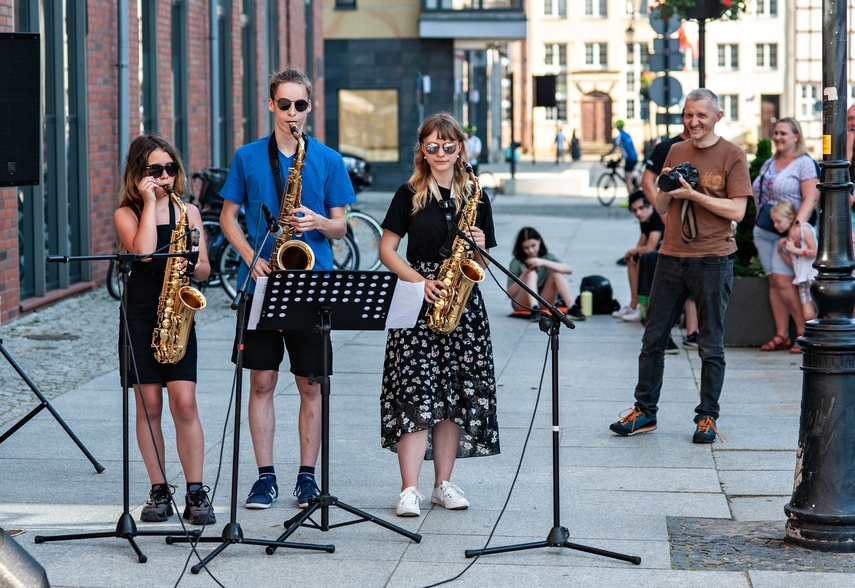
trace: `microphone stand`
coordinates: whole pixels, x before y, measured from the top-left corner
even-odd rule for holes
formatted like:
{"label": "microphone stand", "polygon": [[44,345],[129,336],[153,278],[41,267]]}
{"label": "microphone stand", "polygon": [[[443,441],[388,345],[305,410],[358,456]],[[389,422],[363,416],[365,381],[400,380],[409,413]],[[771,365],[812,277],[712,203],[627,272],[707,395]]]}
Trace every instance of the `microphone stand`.
{"label": "microphone stand", "polygon": [[563,547],[629,562],[638,565],[641,561],[640,557],[627,555],[568,542],[569,530],[561,525],[560,518],[559,449],[559,375],[558,368],[559,330],[562,323],[573,330],[576,326],[564,313],[548,302],[483,249],[477,245],[472,238],[458,227],[454,227],[458,236],[467,243],[484,258],[488,260],[538,301],[541,309],[548,309],[549,315],[541,315],[539,322],[540,329],[550,337],[552,387],[552,433],[553,525],[545,541],[499,547],[465,550],[465,558],[488,554],[548,547]]}
{"label": "microphone stand", "polygon": [[[238,543],[254,545],[263,545],[269,548],[287,547],[299,549],[318,550],[333,553],[336,548],[332,545],[319,545],[257,539],[244,537],[242,529],[237,520],[237,505],[240,452],[240,434],[242,407],[243,338],[245,331],[245,322],[248,285],[264,245],[269,237],[281,229],[276,222],[275,227],[268,221],[267,230],[260,246],[255,252],[248,269],[247,275],[238,289],[230,308],[237,311],[236,328],[237,349],[235,367],[235,412],[234,421],[232,470],[231,474],[230,519],[223,529],[220,537],[199,537],[196,542],[216,542],[221,543],[197,564],[191,567],[191,573],[197,574],[215,557],[229,546]],[[195,540],[184,536],[170,536],[165,539],[168,544]]]}
{"label": "microphone stand", "polygon": [[[174,531],[158,530],[138,530],[134,520],[130,514],[129,499],[129,390],[128,377],[130,366],[130,345],[126,313],[128,302],[128,279],[132,261],[154,258],[179,257],[188,257],[189,252],[176,253],[126,254],[88,256],[47,256],[46,263],[67,263],[71,261],[113,260],[119,262],[119,271],[122,282],[121,319],[120,364],[120,375],[123,392],[122,401],[123,408],[122,413],[123,485],[123,510],[114,532],[100,532],[51,536],[37,535],[34,540],[37,544],[54,541],[114,537],[126,539],[136,554],[140,563],[146,563],[147,557],[141,551],[135,540],[138,535],[161,536],[174,534]],[[199,530],[186,531],[190,536],[199,537]]]}

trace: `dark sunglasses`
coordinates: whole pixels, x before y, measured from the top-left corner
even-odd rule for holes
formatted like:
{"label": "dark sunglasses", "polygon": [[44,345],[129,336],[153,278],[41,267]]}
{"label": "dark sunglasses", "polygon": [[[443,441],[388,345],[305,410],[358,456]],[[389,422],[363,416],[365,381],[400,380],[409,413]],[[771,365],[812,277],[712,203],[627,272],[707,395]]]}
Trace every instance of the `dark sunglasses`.
{"label": "dark sunglasses", "polygon": [[169,177],[175,177],[180,169],[180,164],[177,162],[170,162],[165,165],[157,164],[146,166],[144,167],[144,171],[153,178],[160,178],[164,169]]}
{"label": "dark sunglasses", "polygon": [[298,112],[303,112],[307,110],[309,106],[309,102],[306,100],[298,100],[292,103],[292,101],[286,98],[281,98],[276,101],[277,105],[280,110],[285,111],[289,110],[292,104]]}
{"label": "dark sunglasses", "polygon": [[[445,153],[449,155],[455,153],[458,147],[457,143],[453,142],[448,142],[444,144],[443,143],[442,148]],[[425,144],[425,151],[429,154],[433,155],[438,153],[440,146],[436,143],[431,143]]]}

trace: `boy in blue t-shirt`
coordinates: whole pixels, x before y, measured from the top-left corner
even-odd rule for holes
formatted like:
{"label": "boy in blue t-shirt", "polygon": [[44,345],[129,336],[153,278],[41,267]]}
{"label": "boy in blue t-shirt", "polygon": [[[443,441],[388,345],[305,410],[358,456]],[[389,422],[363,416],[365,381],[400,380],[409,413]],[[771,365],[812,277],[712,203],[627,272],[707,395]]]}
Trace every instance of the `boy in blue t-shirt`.
{"label": "boy in blue t-shirt", "polygon": [[631,193],[637,189],[635,182],[635,176],[633,171],[638,161],[638,156],[631,137],[624,129],[624,121],[619,119],[613,124],[618,131],[618,135],[614,139],[612,149],[602,157],[608,156],[616,150],[619,149],[624,160],[625,179],[627,188]]}

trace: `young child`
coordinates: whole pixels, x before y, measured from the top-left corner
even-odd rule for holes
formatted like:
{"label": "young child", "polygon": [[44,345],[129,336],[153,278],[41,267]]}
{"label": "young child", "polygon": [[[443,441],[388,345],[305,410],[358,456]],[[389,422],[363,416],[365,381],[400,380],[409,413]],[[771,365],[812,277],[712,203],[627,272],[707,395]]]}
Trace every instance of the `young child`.
{"label": "young child", "polygon": [[[149,499],[142,509],[140,521],[161,522],[173,514],[171,491],[165,477],[164,439],[161,424],[163,405],[163,386],[168,389],[170,411],[175,423],[178,453],[187,484],[183,517],[193,525],[212,524],[216,519],[207,494],[208,487],[203,485],[204,438],[196,402],[197,349],[194,325],[189,336],[185,356],[175,364],[161,364],[155,359],[152,341],[167,262],[164,258],[133,262],[127,290],[128,306],[124,309],[133,362],[128,367],[127,382],[135,386],[137,441],[152,485]],[[169,250],[172,233],[179,219],[179,208],[165,191],[170,186],[179,197],[185,191],[186,177],[179,154],[173,146],[158,136],[147,134],[137,137],[131,144],[126,158],[120,193],[120,204],[114,215],[114,222],[122,249],[130,253],[143,254]],[[185,204],[189,229],[199,229],[199,257],[193,268],[194,278],[205,280],[210,271],[201,216],[195,205]],[[120,346],[125,327],[122,323],[120,327]],[[186,260],[182,260],[183,271],[187,271]]]}
{"label": "young child", "polygon": [[[795,277],[793,281],[798,287],[805,320],[811,320],[816,318],[816,308],[810,296],[810,286],[818,272],[812,267],[817,255],[817,239],[814,227],[806,222],[796,223],[800,226],[801,242],[798,246],[792,239],[780,239],[778,250],[783,259],[793,267]],[[793,223],[797,213],[795,207],[790,201],[782,200],[773,206],[770,212],[770,216],[776,229],[780,232],[788,231]],[[793,350],[801,351],[796,345]]]}
{"label": "young child", "polygon": [[[555,303],[558,296],[569,306],[572,300],[568,283],[564,275],[572,273],[572,268],[548,252],[541,236],[534,228],[525,227],[519,231],[513,250],[513,256],[508,270],[517,276],[547,301]],[[531,309],[531,320],[539,320],[540,311],[534,298],[512,280],[508,279],[508,293],[512,297],[514,310]],[[575,305],[567,310],[567,316],[574,321],[580,321],[585,319],[580,309]]]}

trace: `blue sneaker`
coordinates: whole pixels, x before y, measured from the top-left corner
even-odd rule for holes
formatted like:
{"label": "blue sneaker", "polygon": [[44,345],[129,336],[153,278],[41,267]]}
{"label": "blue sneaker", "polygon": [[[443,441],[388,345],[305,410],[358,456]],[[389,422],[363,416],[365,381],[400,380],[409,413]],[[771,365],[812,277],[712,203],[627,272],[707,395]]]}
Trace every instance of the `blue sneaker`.
{"label": "blue sneaker", "polygon": [[245,504],[247,508],[254,509],[265,509],[269,508],[278,496],[278,487],[275,476],[265,476],[260,477],[254,484],[248,497]]}
{"label": "blue sneaker", "polygon": [[610,425],[610,430],[619,435],[624,436],[630,436],[642,433],[653,432],[657,427],[657,423],[656,418],[646,415],[635,407],[633,407],[621,415],[621,420]]}
{"label": "blue sneaker", "polygon": [[316,498],[320,495],[320,491],[315,481],[314,475],[302,474],[298,476],[297,483],[293,493],[297,498],[297,503],[300,508],[306,508],[308,505],[310,500]]}

